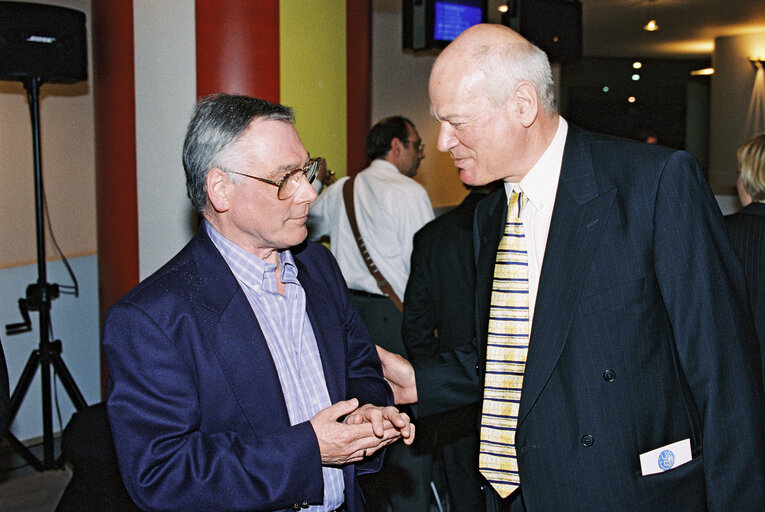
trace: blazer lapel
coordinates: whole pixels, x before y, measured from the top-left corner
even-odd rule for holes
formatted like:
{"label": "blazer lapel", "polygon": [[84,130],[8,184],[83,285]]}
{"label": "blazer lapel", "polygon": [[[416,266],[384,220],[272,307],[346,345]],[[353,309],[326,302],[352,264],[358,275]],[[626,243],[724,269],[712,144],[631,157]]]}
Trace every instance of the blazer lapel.
{"label": "blazer lapel", "polygon": [[276,368],[266,341],[255,315],[245,295],[225,261],[207,235],[203,224],[195,237],[193,249],[195,262],[200,273],[199,301],[194,305],[204,333],[203,341],[216,356],[227,381],[249,424],[257,432],[263,418],[262,409],[268,407],[268,423],[291,424]]}
{"label": "blazer lapel", "polygon": [[526,416],[536,401],[554,369],[563,350],[584,283],[591,260],[603,233],[616,193],[614,189],[599,192],[595,177],[590,149],[586,135],[575,127],[570,125],[564,153],[560,179],[544,257],[535,309],[519,414],[519,423]]}

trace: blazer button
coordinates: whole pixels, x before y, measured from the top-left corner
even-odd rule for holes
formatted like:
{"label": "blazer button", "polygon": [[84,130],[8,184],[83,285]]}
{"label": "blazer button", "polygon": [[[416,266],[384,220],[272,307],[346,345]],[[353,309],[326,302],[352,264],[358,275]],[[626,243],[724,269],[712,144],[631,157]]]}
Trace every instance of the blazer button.
{"label": "blazer button", "polygon": [[594,438],[591,434],[587,434],[582,437],[582,442],[583,446],[588,447],[592,446],[594,443]]}
{"label": "blazer button", "polygon": [[296,503],[291,506],[292,511],[293,510],[297,510],[296,511],[301,509],[300,504]]}
{"label": "blazer button", "polygon": [[612,369],[608,369],[603,372],[603,377],[606,382],[613,382],[615,379],[615,373]]}
{"label": "blazer button", "polygon": [[476,362],[475,365],[475,371],[477,376],[480,376],[480,366],[478,362]]}

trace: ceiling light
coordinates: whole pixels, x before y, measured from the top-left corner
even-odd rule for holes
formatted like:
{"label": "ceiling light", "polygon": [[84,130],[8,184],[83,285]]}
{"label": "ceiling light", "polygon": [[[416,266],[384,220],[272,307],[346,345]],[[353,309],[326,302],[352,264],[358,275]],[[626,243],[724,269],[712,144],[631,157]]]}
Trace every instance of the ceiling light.
{"label": "ceiling light", "polygon": [[630,103],[634,103],[636,102],[636,98],[633,96],[631,96],[626,100]]}
{"label": "ceiling light", "polygon": [[640,80],[640,75],[636,73],[631,76],[631,79],[634,81],[636,81]]}
{"label": "ceiling light", "polygon": [[635,61],[632,66],[634,69],[638,69],[642,68],[642,63],[639,61]]}
{"label": "ceiling light", "polygon": [[711,68],[704,68],[696,70],[691,71],[689,75],[696,76],[701,76],[710,75],[714,74],[714,68],[709,67]]}
{"label": "ceiling light", "polygon": [[651,19],[647,24],[643,26],[643,29],[650,32],[657,31],[659,28],[659,26],[655,19]]}
{"label": "ceiling light", "polygon": [[498,6],[497,9],[500,13],[504,13],[508,12],[509,8],[507,4],[502,4]]}
{"label": "ceiling light", "polygon": [[645,25],[643,27],[644,30],[651,32],[658,30],[659,26],[656,20],[656,9],[655,4],[656,0],[647,0],[650,5],[650,21]]}
{"label": "ceiling light", "polygon": [[602,89],[602,92],[606,93],[609,92],[610,88],[608,86],[604,86]]}

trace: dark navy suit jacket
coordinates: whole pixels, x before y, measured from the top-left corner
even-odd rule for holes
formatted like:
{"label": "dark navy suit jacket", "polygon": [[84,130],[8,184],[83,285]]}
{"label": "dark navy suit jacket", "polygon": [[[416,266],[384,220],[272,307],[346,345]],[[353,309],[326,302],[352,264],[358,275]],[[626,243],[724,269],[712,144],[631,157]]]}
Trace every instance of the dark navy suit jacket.
{"label": "dark navy suit jacket", "polygon": [[[734,214],[726,216],[725,219],[731,241],[742,263],[747,280],[749,295],[757,333],[760,343],[763,360],[763,365],[765,369],[765,203],[753,202]],[[763,383],[765,383],[765,370],[763,374]]]}
{"label": "dark navy suit jacket", "polygon": [[[747,304],[743,272],[727,238],[721,213],[695,160],[688,153],[589,133],[569,125],[558,189],[541,274],[521,398],[517,436],[521,489],[527,511],[643,511],[668,510],[761,511],[765,505],[765,420],[758,348]],[[477,347],[445,355],[416,370],[421,415],[481,398],[492,269],[506,214],[507,200],[503,189],[478,204],[475,221]],[[664,472],[643,477],[638,455],[689,438],[694,460]]]}
{"label": "dark navy suit jacket", "polygon": [[[279,379],[262,331],[242,289],[202,227],[189,244],[167,264],[132,290],[110,310],[104,325],[104,350],[111,377],[108,411],[122,476],[129,494],[140,507],[150,510],[280,510],[304,503],[317,504],[323,500],[323,483],[318,442],[309,421],[291,426]],[[379,360],[368,334],[350,302],[344,280],[331,254],[322,245],[310,243],[293,249],[300,282],[306,292],[308,316],[314,329],[331,402],[357,397],[362,404],[388,405],[393,399],[382,377]],[[344,468],[347,507],[351,512],[364,509],[355,474],[378,469],[381,460],[378,456],[364,466],[349,465]]]}

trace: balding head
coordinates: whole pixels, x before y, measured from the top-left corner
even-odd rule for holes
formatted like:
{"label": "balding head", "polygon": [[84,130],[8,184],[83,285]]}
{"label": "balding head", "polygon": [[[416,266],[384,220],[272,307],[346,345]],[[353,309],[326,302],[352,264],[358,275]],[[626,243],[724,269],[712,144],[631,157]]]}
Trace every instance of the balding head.
{"label": "balding head", "polygon": [[520,81],[529,82],[536,90],[542,110],[548,114],[557,114],[554,85],[550,65],[545,53],[516,32],[504,25],[488,24],[479,24],[468,28],[443,50],[435,62],[431,73],[430,88],[434,86],[434,81],[458,83],[472,92],[486,97],[496,106],[504,104],[509,94]]}

